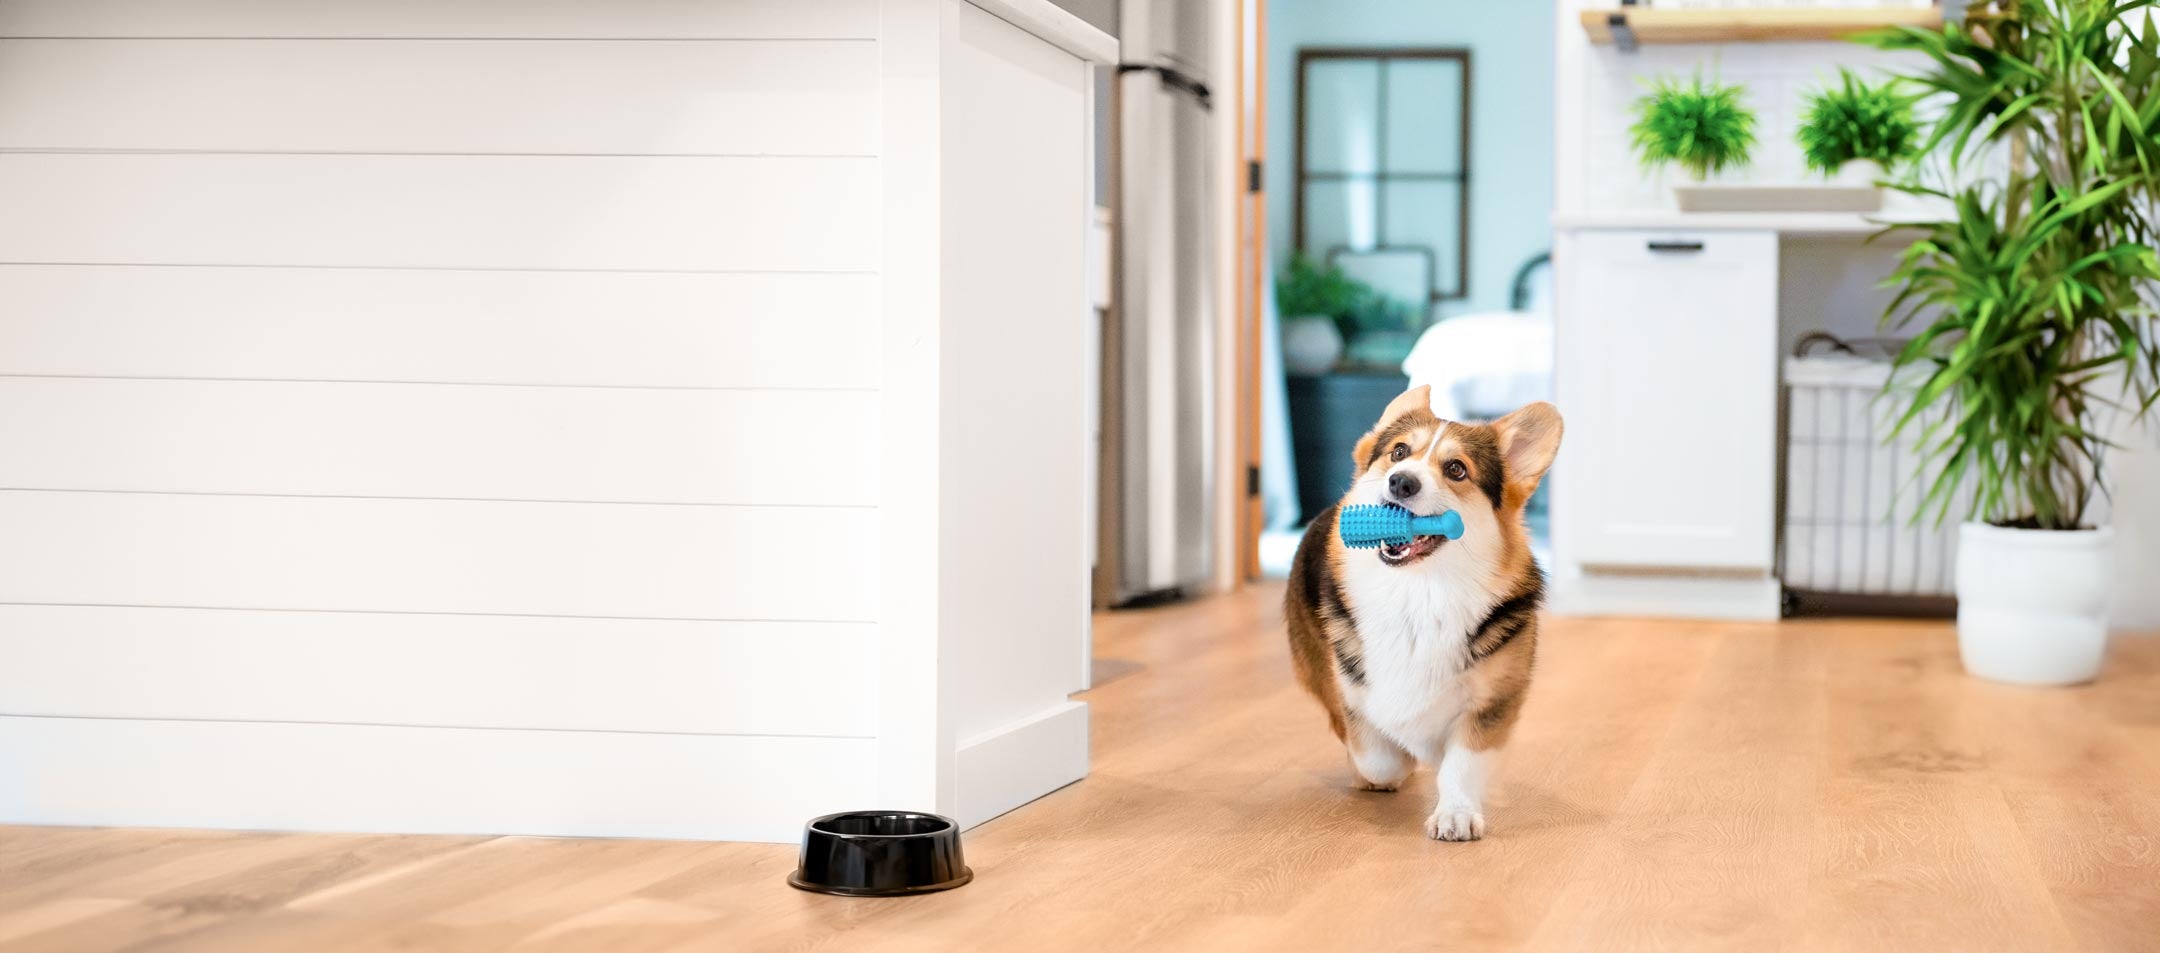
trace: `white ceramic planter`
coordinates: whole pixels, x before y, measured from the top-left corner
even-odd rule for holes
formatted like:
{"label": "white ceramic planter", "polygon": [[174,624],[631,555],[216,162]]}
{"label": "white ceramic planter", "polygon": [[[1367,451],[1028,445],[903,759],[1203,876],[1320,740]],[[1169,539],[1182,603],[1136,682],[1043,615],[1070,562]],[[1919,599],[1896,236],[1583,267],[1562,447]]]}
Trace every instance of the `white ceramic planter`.
{"label": "white ceramic planter", "polygon": [[1833,175],[1828,178],[1831,184],[1850,187],[1874,188],[1877,181],[1885,178],[1885,171],[1881,165],[1873,160],[1860,159],[1848,162],[1838,168]]}
{"label": "white ceramic planter", "polygon": [[1957,558],[1958,635],[1961,658],[1968,673],[1994,681],[2028,685],[2068,685],[2090,681],[2098,674],[2106,646],[2108,602],[2113,580],[2113,529],[2068,531],[2011,529],[1970,522],[1961,525]]}
{"label": "white ceramic planter", "polygon": [[1282,350],[1283,362],[1288,373],[1300,376],[1315,376],[1328,373],[1339,363],[1344,353],[1345,343],[1333,319],[1323,315],[1304,315],[1288,318],[1283,325]]}

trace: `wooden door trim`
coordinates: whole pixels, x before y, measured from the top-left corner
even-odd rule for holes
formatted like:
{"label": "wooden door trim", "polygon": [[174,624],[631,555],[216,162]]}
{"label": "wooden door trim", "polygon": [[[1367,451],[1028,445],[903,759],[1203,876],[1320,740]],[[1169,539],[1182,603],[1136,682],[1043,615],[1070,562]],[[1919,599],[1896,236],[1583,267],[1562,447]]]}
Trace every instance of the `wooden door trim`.
{"label": "wooden door trim", "polygon": [[[1242,472],[1233,476],[1241,482],[1242,501],[1239,507],[1239,574],[1242,580],[1257,579],[1261,573],[1259,545],[1265,522],[1264,498],[1259,487],[1262,441],[1261,356],[1266,298],[1267,230],[1266,194],[1263,177],[1266,155],[1266,0],[1247,0],[1239,4],[1238,59],[1238,140],[1243,156],[1238,184],[1240,285],[1238,350],[1239,404],[1237,411]],[[1251,44],[1245,43],[1247,17],[1250,24]]]}

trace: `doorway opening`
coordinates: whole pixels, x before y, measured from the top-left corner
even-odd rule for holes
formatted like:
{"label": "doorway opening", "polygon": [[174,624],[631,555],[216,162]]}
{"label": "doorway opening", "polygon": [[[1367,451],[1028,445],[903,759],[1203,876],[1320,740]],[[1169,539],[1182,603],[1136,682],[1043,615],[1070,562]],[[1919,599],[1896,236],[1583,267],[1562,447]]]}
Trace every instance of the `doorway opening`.
{"label": "doorway opening", "polygon": [[[1549,218],[1552,202],[1553,7],[1541,4],[1481,5],[1473,17],[1452,3],[1410,7],[1378,0],[1267,0],[1251,55],[1286,94],[1263,100],[1269,162],[1262,177],[1268,231],[1260,305],[1259,419],[1261,518],[1256,561],[1260,576],[1285,575],[1306,521],[1341,496],[1352,478],[1351,448],[1391,399],[1412,386],[1431,385],[1435,413],[1449,420],[1488,420],[1551,395],[1552,345]],[[1528,513],[1535,548],[1544,554],[1547,522],[1542,490]]]}

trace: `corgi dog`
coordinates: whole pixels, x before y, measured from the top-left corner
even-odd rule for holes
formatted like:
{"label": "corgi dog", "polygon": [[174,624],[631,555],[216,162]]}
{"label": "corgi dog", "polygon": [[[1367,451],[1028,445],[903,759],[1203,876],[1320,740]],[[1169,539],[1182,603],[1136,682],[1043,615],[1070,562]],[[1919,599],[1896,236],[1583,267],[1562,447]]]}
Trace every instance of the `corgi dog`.
{"label": "corgi dog", "polygon": [[[1474,841],[1486,833],[1485,787],[1523,703],[1532,673],[1544,576],[1533,561],[1522,511],[1559,450],[1563,424],[1555,407],[1535,402],[1486,425],[1445,421],[1431,413],[1427,386],[1397,396],[1354,448],[1356,480],[1339,502],[1314,518],[1296,552],[1284,599],[1288,632],[1297,678],[1325,707],[1333,731],[1345,746],[1358,789],[1394,792],[1419,761],[1436,766],[1438,801],[1424,828],[1432,839]],[[1337,525],[1341,505],[1390,504],[1424,516],[1454,509],[1464,521],[1461,538],[1419,537],[1410,543],[1370,549],[1346,549]]]}

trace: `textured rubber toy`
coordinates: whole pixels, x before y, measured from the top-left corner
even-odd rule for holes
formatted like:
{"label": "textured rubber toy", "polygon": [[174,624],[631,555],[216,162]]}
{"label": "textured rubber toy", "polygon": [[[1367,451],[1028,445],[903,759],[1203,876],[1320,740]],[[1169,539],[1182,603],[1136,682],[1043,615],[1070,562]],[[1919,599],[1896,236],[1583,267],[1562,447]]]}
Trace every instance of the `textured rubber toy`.
{"label": "textured rubber toy", "polygon": [[1428,516],[1415,516],[1398,507],[1379,505],[1354,505],[1343,507],[1340,512],[1339,531],[1345,545],[1354,548],[1374,548],[1385,545],[1410,543],[1416,536],[1440,536],[1450,540],[1460,539],[1465,529],[1459,514],[1451,510]]}

